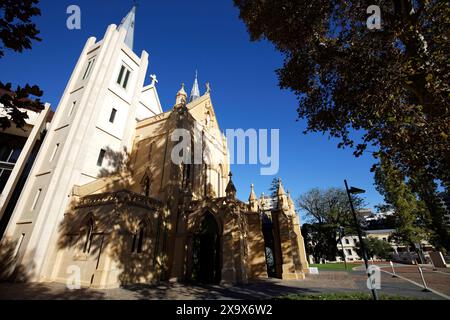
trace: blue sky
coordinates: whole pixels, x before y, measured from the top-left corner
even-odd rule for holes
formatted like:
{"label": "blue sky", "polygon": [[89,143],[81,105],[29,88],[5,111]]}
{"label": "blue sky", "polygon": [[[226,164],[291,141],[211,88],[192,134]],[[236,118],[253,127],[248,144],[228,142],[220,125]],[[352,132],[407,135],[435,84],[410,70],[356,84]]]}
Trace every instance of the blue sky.
{"label": "blue sky", "polygon": [[[211,83],[213,104],[222,130],[230,128],[280,129],[280,175],[286,189],[290,190],[294,197],[314,187],[343,187],[343,180],[347,179],[350,184],[368,190],[364,196],[370,208],[383,201],[375,189],[370,168],[374,161],[370,154],[355,159],[350,150],[337,149],[337,140],[329,140],[325,134],[301,134],[305,127],[305,120],[296,121],[297,100],[293,94],[279,89],[275,70],[282,66],[282,57],[269,42],[251,42],[244,24],[238,17],[238,10],[233,7],[232,1],[182,0],[157,1],[141,0],[137,11],[134,50],[139,55],[142,50],[149,52],[150,60],[148,75],[156,73],[159,81],[158,90],[161,102],[165,111],[172,107],[181,82],[185,82],[190,93],[196,68],[203,93],[205,81]],[[56,107],[84,44],[89,36],[102,37],[108,25],[113,23],[118,24],[132,6],[132,0],[77,0],[67,1],[41,0],[40,5],[43,15],[35,20],[41,32],[42,42],[33,44],[33,49],[20,54],[8,51],[0,63],[0,81],[16,84],[38,84],[44,91],[43,99]],[[267,191],[273,176],[260,176],[260,167],[256,165],[233,165],[232,171],[239,198],[245,200],[249,197],[250,183],[254,183],[257,194]],[[66,8],[73,3],[79,5],[82,13],[82,30],[67,30],[66,25]]]}

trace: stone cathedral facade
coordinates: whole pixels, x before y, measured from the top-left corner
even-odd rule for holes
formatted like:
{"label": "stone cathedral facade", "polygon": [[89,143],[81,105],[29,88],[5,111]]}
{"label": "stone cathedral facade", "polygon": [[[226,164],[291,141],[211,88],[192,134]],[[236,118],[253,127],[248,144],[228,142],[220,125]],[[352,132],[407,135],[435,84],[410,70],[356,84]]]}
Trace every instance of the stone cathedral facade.
{"label": "stone cathedral facade", "polygon": [[[39,148],[24,184],[15,183],[24,173],[13,170],[8,182],[9,191],[20,196],[5,198],[1,211],[4,228],[1,246],[12,245],[11,255],[7,269],[9,276],[35,281],[68,283],[68,278],[78,274],[82,285],[98,288],[112,288],[127,284],[172,280],[208,283],[245,283],[252,279],[272,277],[287,279],[303,279],[308,267],[298,217],[292,200],[280,181],[273,207],[263,209],[251,186],[248,202],[238,201],[230,170],[226,140],[220,131],[208,84],[205,94],[200,94],[196,77],[190,97],[183,86],[177,94],[175,104],[163,113],[156,89],[157,79],[153,75],[151,84],[144,85],[148,64],[148,54],[144,50],[139,57],[132,51],[135,14],[134,7],[118,27],[110,25],[100,42],[91,37],[86,43],[54,115],[46,124],[43,115],[38,129],[46,136],[39,141]],[[179,141],[173,139],[174,132],[180,128],[192,134],[189,148],[200,151],[202,162],[186,161],[175,163],[171,154]],[[28,158],[24,155],[15,165],[23,168]]]}

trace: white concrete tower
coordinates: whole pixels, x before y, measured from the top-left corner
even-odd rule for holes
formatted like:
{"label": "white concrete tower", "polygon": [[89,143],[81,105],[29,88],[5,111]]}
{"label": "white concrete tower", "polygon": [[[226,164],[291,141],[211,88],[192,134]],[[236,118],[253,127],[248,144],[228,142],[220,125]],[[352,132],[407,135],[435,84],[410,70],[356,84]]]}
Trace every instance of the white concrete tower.
{"label": "white concrete tower", "polygon": [[143,51],[139,58],[132,50],[135,19],[134,7],[118,27],[112,24],[108,27],[103,39],[97,42],[95,38],[89,38],[86,43],[68,83],[58,106],[47,135],[25,185],[8,226],[4,238],[16,242],[16,261],[24,267],[31,281],[52,281],[51,271],[56,257],[59,227],[73,191],[74,186],[79,186],[96,180],[101,169],[108,166],[104,153],[108,148],[119,152],[125,148],[130,149],[135,130],[137,120],[162,113],[154,82],[147,87],[143,87],[148,65],[148,53]]}

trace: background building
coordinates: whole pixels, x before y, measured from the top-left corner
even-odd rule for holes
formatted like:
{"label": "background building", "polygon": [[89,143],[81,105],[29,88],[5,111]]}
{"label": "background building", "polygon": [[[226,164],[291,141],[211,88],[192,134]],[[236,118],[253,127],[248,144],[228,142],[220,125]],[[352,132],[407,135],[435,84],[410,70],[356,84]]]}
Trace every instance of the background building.
{"label": "background building", "polygon": [[[25,109],[19,107],[19,111],[26,112],[28,116],[25,126],[21,128],[12,126],[6,129],[0,131],[0,239],[5,230],[23,187],[36,158],[38,151],[47,132],[48,127],[54,113],[50,109],[50,105],[46,104],[44,110],[38,110],[30,107]],[[4,109],[0,108],[0,113],[5,113]],[[1,92],[1,94],[9,94],[6,92]]]}
{"label": "background building", "polygon": [[445,215],[444,220],[448,228],[450,228],[450,195],[446,193],[442,192],[440,195],[441,203],[442,206],[445,211]]}

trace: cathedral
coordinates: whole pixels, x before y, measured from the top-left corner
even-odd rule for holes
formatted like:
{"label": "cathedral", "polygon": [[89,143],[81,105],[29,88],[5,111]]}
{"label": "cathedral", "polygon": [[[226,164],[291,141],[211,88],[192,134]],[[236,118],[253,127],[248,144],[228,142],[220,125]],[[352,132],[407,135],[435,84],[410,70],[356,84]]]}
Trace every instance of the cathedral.
{"label": "cathedral", "polygon": [[[186,92],[183,84],[175,97],[174,105],[163,111],[158,97],[156,76],[152,75],[150,84],[144,85],[148,67],[148,53],[143,51],[139,57],[133,50],[135,11],[134,7],[118,26],[110,24],[102,40],[88,38],[54,114],[48,104],[43,111],[27,110],[31,116],[25,133],[0,132],[1,150],[0,192],[1,246],[3,276],[18,280],[69,283],[69,277],[78,276],[82,287],[113,288],[128,284],[168,281],[227,284],[245,284],[250,280],[272,277],[283,279],[303,279],[308,269],[303,239],[294,203],[279,180],[277,193],[269,205],[257,197],[251,184],[247,202],[238,200],[230,168],[226,137],[221,133],[214,109],[209,84],[202,95],[196,76],[190,96]],[[189,133],[188,150],[197,150],[196,155],[202,161],[192,161],[193,155],[185,156],[181,162],[173,161],[173,152],[179,142],[173,135],[179,129]]]}

